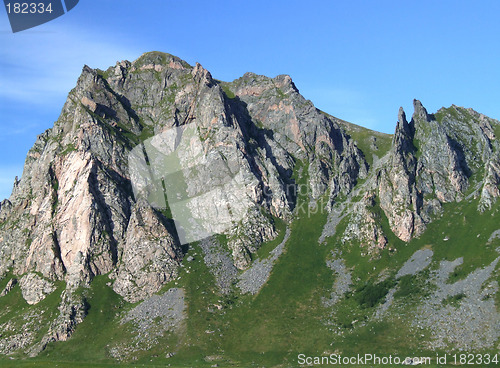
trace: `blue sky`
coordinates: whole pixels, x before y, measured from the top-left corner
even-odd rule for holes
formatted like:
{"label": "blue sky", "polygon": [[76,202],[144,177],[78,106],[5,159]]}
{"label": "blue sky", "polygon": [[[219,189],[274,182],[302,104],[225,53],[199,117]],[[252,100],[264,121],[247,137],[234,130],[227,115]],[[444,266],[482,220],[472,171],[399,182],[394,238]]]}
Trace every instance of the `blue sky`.
{"label": "blue sky", "polygon": [[120,60],[134,60],[144,52],[156,50],[174,54],[192,64],[198,61],[218,79],[230,81],[249,71],[270,76],[289,74],[303,95],[314,102],[317,107],[337,117],[377,130],[389,133],[394,131],[398,108],[402,105],[410,116],[413,97],[420,99],[430,112],[452,104],[473,108],[491,117],[500,119],[500,69],[498,65],[500,58],[500,1],[355,1],[259,1],[209,1],[153,0],[149,1],[81,0],[74,9],[58,19],[30,30],[12,34],[5,10],[0,11],[0,199],[10,196],[14,176],[21,175],[25,155],[39,134],[51,127],[59,115],[67,94],[74,86],[84,64],[104,69]]}

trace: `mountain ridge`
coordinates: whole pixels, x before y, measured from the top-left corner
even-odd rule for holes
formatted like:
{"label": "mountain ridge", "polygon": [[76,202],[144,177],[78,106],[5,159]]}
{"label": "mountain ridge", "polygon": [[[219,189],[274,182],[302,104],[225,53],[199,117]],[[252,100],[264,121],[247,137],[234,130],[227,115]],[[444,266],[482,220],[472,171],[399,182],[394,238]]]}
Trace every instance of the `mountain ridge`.
{"label": "mountain ridge", "polygon": [[[329,268],[344,276],[348,272],[335,248],[362,253],[360,263],[382,262],[393,254],[405,253],[405,244],[417,244],[436,220],[441,221],[448,205],[464,206],[471,201],[478,214],[496,216],[500,191],[499,121],[454,105],[430,114],[417,99],[410,123],[401,107],[394,135],[376,132],[325,114],[302,96],[288,74],[273,78],[247,73],[231,82],[216,81],[198,62],[194,67],[170,54],[149,52],[132,62],[122,61],[104,71],[84,66],[75,88],[71,90],[55,126],[42,133],[28,153],[22,177],[15,182],[11,197],[0,204],[0,271],[5,297],[19,291],[28,305],[41,305],[59,291],[58,314],[44,323],[45,333],[9,334],[0,343],[0,351],[6,354],[19,351],[36,357],[52,342],[69,340],[90,312],[84,290],[92,290],[93,281],[108,276],[107,286],[128,304],[146,303],[170,286],[180,320],[167,326],[181,326],[190,294],[175,288],[192,259],[202,258],[220,287],[213,292],[223,299],[239,293],[234,287],[248,270],[246,285],[258,295],[272,278],[293,242],[303,241],[292,230],[315,215],[321,218],[311,233],[322,241],[311,240],[318,249],[328,243],[337,259],[322,250],[324,276]],[[183,171],[188,198],[201,198],[191,210],[194,217],[201,222],[227,205],[221,197],[203,197],[209,187],[218,188],[221,172],[241,179],[234,195],[245,207],[245,214],[238,218],[222,214],[217,225],[228,224],[219,236],[206,236],[201,242],[199,254],[191,255],[198,242],[183,243],[168,182],[156,187],[130,164],[135,151],[151,172],[162,166],[162,157],[151,155],[160,138],[167,143],[170,132],[194,125],[197,139],[176,154],[179,162],[191,162],[192,146],[204,154],[193,159],[204,166]],[[372,303],[366,302],[361,289],[355,291],[362,310],[379,305],[386,294]],[[258,262],[271,243],[280,247],[267,262]],[[350,292],[345,286],[328,308],[332,308]],[[210,308],[224,310],[228,305],[218,301]],[[492,263],[490,249],[484,255]],[[491,342],[476,346],[491,347]]]}

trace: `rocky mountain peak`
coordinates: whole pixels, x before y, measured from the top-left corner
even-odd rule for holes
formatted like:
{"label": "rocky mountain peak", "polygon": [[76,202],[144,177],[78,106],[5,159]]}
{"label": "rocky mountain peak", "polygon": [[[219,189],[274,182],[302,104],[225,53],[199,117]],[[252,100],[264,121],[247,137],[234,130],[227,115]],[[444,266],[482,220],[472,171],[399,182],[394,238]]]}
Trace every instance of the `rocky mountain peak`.
{"label": "rocky mountain peak", "polygon": [[[248,198],[249,214],[227,231],[234,264],[239,268],[248,268],[252,253],[264,242],[277,236],[271,215],[289,221],[296,199],[290,187],[293,183],[292,175],[298,160],[309,158],[309,181],[313,199],[330,192],[332,196],[352,190],[358,178],[367,176],[368,167],[361,152],[335,119],[322,114],[300,95],[290,76],[282,75],[272,78],[249,73],[235,82],[225,84],[214,80],[208,70],[198,63],[193,67],[171,54],[149,52],[132,62],[121,61],[104,71],[84,66],[76,86],[69,94],[57,123],[39,138],[28,155],[24,173],[10,201],[1,204],[0,218],[23,225],[0,237],[1,258],[0,275],[12,269],[15,273],[37,272],[49,280],[65,280],[74,288],[90,282],[94,276],[114,270],[114,289],[128,300],[138,300],[152,294],[175,276],[182,256],[172,220],[165,215],[164,208],[141,202],[132,191],[133,174],[129,166],[129,153],[136,147],[151,147],[154,138],[174,127],[195,124],[200,135],[199,143],[205,152],[206,168],[188,172],[187,189],[189,193],[202,193],[208,183],[217,183],[215,172],[225,161],[235,173],[238,167],[247,184],[240,196]],[[199,216],[210,212],[208,201]]]}
{"label": "rocky mountain peak", "polygon": [[202,65],[198,63],[197,62],[195,66],[192,70],[191,73],[196,81],[204,83],[206,86],[210,87],[213,83],[212,75],[211,75],[209,71],[202,67]]}
{"label": "rocky mountain peak", "polygon": [[406,117],[405,111],[404,111],[403,107],[400,107],[398,113],[398,118],[397,127],[401,126],[401,128],[408,124]]}
{"label": "rocky mountain peak", "polygon": [[291,76],[284,74],[275,77],[274,80],[276,84],[277,87],[283,90],[288,92],[292,92],[299,93],[299,91],[292,79]]}
{"label": "rocky mountain peak", "polygon": [[420,101],[414,98],[413,103],[414,109],[414,113],[412,117],[412,120],[417,121],[430,121],[430,119],[429,115],[427,111]]}
{"label": "rocky mountain peak", "polygon": [[393,139],[393,146],[394,150],[402,152],[410,152],[413,146],[412,143],[414,132],[413,121],[409,123],[406,118],[406,114],[401,106],[398,113],[398,121],[396,126],[395,133]]}
{"label": "rocky mountain peak", "polygon": [[131,63],[131,67],[132,66],[138,69],[145,66],[154,65],[173,68],[177,69],[184,68],[190,69],[192,68],[188,63],[181,59],[176,56],[166,53],[155,51],[151,52],[147,52],[143,54],[138,58]]}

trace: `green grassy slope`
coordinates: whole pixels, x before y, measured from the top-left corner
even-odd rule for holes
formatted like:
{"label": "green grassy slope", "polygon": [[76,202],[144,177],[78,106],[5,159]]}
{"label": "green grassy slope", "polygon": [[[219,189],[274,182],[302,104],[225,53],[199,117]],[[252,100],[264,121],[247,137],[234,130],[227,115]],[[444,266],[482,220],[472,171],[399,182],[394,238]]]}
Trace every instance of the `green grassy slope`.
{"label": "green grassy slope", "polygon": [[[310,216],[301,212],[291,225],[291,235],[286,245],[286,251],[278,260],[267,283],[257,295],[241,295],[236,292],[223,296],[218,294],[214,278],[203,261],[201,249],[195,244],[191,245],[187,255],[195,255],[193,262],[185,261],[179,280],[166,285],[163,291],[171,287],[183,287],[186,293],[187,318],[182,329],[175,333],[167,333],[150,349],[133,353],[121,366],[139,366],[210,367],[214,365],[236,367],[280,367],[297,366],[297,354],[302,353],[313,356],[335,353],[346,355],[370,353],[383,355],[412,356],[435,356],[435,352],[426,350],[424,342],[429,339],[429,331],[412,331],[408,327],[419,300],[429,290],[425,281],[430,271],[396,280],[395,273],[416,250],[429,246],[435,253],[429,269],[436,269],[441,259],[453,260],[462,256],[465,262],[457,269],[450,282],[463,278],[473,270],[491,263],[498,255],[496,248],[500,246],[500,238],[487,243],[491,233],[500,227],[498,203],[491,211],[481,214],[477,213],[477,200],[471,199],[455,204],[444,205],[442,216],[429,224],[428,229],[421,237],[405,243],[393,236],[385,218],[382,224],[394,253],[385,248],[375,259],[364,255],[358,244],[343,244],[340,235],[350,219],[346,218],[340,223],[336,236],[329,238],[325,245],[318,245],[318,239],[326,220],[326,214],[317,213]],[[63,367],[108,367],[117,364],[109,355],[111,347],[134,343],[134,331],[130,325],[119,323],[122,314],[134,306],[124,302],[107,284],[110,280],[105,276],[99,276],[93,281],[91,290],[83,291],[90,307],[88,315],[69,341],[53,343],[37,358],[20,360],[24,356],[17,354],[14,360],[2,358],[0,362],[1,367],[52,367],[57,363]],[[335,277],[326,264],[333,249],[341,250],[347,266],[351,271],[354,284],[351,293],[334,307],[324,307],[321,298],[329,296]],[[23,300],[18,286],[6,297],[0,299],[0,323],[19,320],[28,309],[46,309],[55,312],[63,285],[57,291],[36,306],[28,306]],[[393,313],[383,320],[374,321],[372,316],[375,309],[384,299],[385,291],[399,282],[400,290],[396,295]],[[286,228],[280,223],[280,238],[265,246],[258,255],[263,258],[280,241]],[[382,272],[388,275],[387,281],[382,283],[377,280]],[[170,350],[177,353],[168,359],[165,355]],[[500,301],[497,294],[496,306],[500,308]],[[215,304],[221,305],[222,309],[212,308]]]}

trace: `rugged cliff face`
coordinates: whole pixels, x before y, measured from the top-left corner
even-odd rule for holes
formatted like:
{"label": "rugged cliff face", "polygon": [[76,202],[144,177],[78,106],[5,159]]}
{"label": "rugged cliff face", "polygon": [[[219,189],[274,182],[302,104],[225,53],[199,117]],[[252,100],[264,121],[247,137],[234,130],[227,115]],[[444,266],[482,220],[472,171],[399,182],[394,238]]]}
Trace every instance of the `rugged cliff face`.
{"label": "rugged cliff face", "polygon": [[372,246],[383,247],[387,244],[379,223],[373,219],[373,208],[380,207],[388,221],[392,232],[400,239],[406,242],[424,233],[427,224],[440,215],[443,203],[461,202],[466,195],[479,199],[478,211],[490,209],[498,197],[498,171],[496,171],[499,155],[499,146],[494,132],[498,130],[498,121],[487,117],[472,110],[454,106],[440,109],[435,115],[429,114],[419,100],[414,100],[414,115],[409,123],[402,108],[399,108],[398,120],[390,151],[370,172],[369,177],[362,190],[366,191],[362,200],[352,208],[353,220],[346,234],[346,239],[356,238]]}
{"label": "rugged cliff face", "polygon": [[[1,274],[10,270],[19,275],[36,271],[49,280],[66,280],[70,289],[89,282],[94,276],[111,272],[116,279],[113,289],[131,301],[139,300],[157,291],[161,285],[175,277],[182,252],[172,221],[167,214],[146,203],[139,203],[132,190],[128,157],[132,149],[165,130],[195,122],[202,138],[205,151],[217,146],[223,146],[227,160],[237,160],[245,175],[252,177],[251,198],[253,205],[245,219],[227,231],[235,265],[239,268],[248,267],[250,254],[258,249],[260,243],[276,237],[272,215],[289,222],[296,198],[292,176],[297,159],[307,163],[312,198],[318,198],[331,188],[332,196],[351,191],[358,178],[367,176],[368,167],[362,153],[341,127],[339,121],[323,114],[301,96],[289,76],[279,76],[273,79],[248,73],[232,83],[224,83],[214,80],[208,71],[198,64],[194,67],[171,55],[153,52],[145,54],[132,63],[123,61],[103,72],[85,66],[75,88],[69,94],[60,116],[53,128],[40,135],[28,154],[22,178],[16,183],[11,198],[2,204]],[[207,175],[192,175],[187,183],[195,189],[207,184]]]}
{"label": "rugged cliff face", "polygon": [[[466,196],[478,198],[478,212],[490,211],[500,193],[499,122],[469,109],[453,106],[430,115],[419,101],[414,101],[414,113],[410,123],[400,108],[395,134],[391,137],[355,126],[323,113],[302,97],[290,77],[285,75],[270,78],[249,73],[230,83],[218,81],[198,63],[193,67],[173,55],[151,52],[132,62],[123,61],[104,71],[84,67],[76,86],[71,92],[54,127],[41,134],[28,154],[21,179],[15,182],[12,196],[0,204],[0,276],[11,280],[2,294],[7,294],[19,282],[23,298],[30,304],[38,304],[62,282],[66,283],[59,307],[60,314],[52,322],[47,333],[31,350],[35,355],[50,341],[67,339],[85,316],[86,307],[79,290],[89,286],[97,275],[109,274],[113,290],[129,302],[137,302],[150,297],[171,281],[177,280],[186,249],[171,210],[176,198],[168,197],[169,179],[162,176],[160,196],[153,200],[148,181],[131,169],[131,153],[138,153],[146,168],[157,168],[164,164],[150,154],[174,130],[189,126],[195,127],[196,141],[191,141],[176,155],[179,162],[188,162],[194,149],[197,153],[197,169],[184,170],[183,189],[191,198],[198,197],[195,216],[219,216],[227,202],[217,196],[203,196],[210,189],[218,186],[213,174],[227,171],[229,177],[242,178],[234,201],[244,203],[245,212],[235,220],[234,213],[220,217],[225,237],[232,266],[229,284],[235,280],[236,270],[249,268],[260,247],[278,236],[278,224],[290,225],[296,217],[299,196],[304,195],[310,208],[325,203],[330,212],[322,237],[323,241],[333,235],[343,218],[350,220],[341,230],[342,242],[356,244],[375,257],[389,245],[389,232],[406,243],[424,233],[429,223],[440,216],[445,203],[462,201]],[[220,244],[213,240],[204,244],[206,256],[219,252]],[[386,219],[390,228],[381,226]]]}

